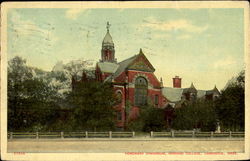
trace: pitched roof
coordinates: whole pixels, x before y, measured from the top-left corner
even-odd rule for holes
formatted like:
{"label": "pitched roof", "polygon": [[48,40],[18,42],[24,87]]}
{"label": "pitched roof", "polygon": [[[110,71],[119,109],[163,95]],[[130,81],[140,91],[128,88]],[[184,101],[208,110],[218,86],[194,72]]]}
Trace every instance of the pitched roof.
{"label": "pitched roof", "polygon": [[163,95],[171,102],[177,102],[182,100],[182,94],[188,92],[190,92],[192,89],[194,93],[194,88],[197,92],[197,98],[202,98],[207,95],[218,91],[219,92],[217,89],[218,88],[215,88],[211,90],[196,90],[192,84],[189,88],[176,88],[168,87],[164,87],[162,91],[163,91]]}
{"label": "pitched roof", "polygon": [[[155,69],[148,59],[147,58],[142,51],[142,49],[140,49],[139,53],[134,61],[132,62],[131,63],[128,67],[130,69],[140,69],[140,68],[144,70],[147,68],[147,70],[150,70],[148,71],[154,72],[155,70]],[[136,60],[140,61],[139,62],[142,60],[143,58],[144,63],[141,62],[142,64],[139,63],[140,64],[136,64],[138,63]],[[146,65],[144,67],[140,66],[142,65]],[[139,59],[142,58],[141,60]]]}
{"label": "pitched roof", "polygon": [[177,102],[181,100],[182,94],[184,89],[182,88],[176,88],[168,87],[164,87],[162,90],[164,96],[171,102]]}
{"label": "pitched roof", "polygon": [[207,91],[205,90],[197,90],[197,98],[201,98],[205,96]]}
{"label": "pitched roof", "polygon": [[121,63],[117,63],[119,64],[119,68],[117,70],[114,74],[114,78],[118,76],[125,70],[130,67],[131,67],[131,64],[133,67],[133,62],[137,60],[136,59],[142,56],[143,58],[144,56],[144,60],[145,58],[147,62],[148,61],[149,69],[150,68],[151,68],[153,72],[155,70],[151,63],[147,60],[146,56],[144,55],[141,49],[140,50],[139,54],[133,56],[120,62]]}
{"label": "pitched roof", "polygon": [[102,43],[104,46],[107,45],[114,45],[111,35],[110,34],[108,30],[104,38]]}
{"label": "pitched roof", "polygon": [[120,75],[130,64],[131,63],[135,60],[138,55],[135,55],[118,63],[119,65],[119,67],[114,74],[114,77],[116,77]]}
{"label": "pitched roof", "polygon": [[109,62],[98,62],[97,64],[100,69],[102,72],[111,73],[115,73],[117,70],[119,66],[118,64]]}
{"label": "pitched roof", "polygon": [[218,93],[216,94],[220,94],[219,90],[215,87],[214,89],[206,91],[206,95],[214,94]]}

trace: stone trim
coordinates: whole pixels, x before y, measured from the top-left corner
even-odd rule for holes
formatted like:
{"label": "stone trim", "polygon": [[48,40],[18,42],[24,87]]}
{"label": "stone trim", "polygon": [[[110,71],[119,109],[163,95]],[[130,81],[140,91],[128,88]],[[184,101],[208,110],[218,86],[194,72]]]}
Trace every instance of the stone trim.
{"label": "stone trim", "polygon": [[123,88],[124,90],[124,86],[122,85],[114,85],[114,87],[116,87]]}
{"label": "stone trim", "polygon": [[[153,90],[160,91],[160,89],[157,89],[152,86],[150,85],[152,84],[148,84],[148,89]],[[135,84],[133,83],[129,83],[128,86],[130,88],[135,88]]]}
{"label": "stone trim", "polygon": [[137,71],[148,73],[152,73],[154,72],[146,71],[142,71],[133,69],[128,69],[127,71],[139,72]]}
{"label": "stone trim", "polygon": [[115,91],[116,95],[119,91],[123,96],[123,92],[119,89]]}
{"label": "stone trim", "polygon": [[152,86],[152,84],[150,82],[148,77],[146,77],[148,76],[142,73],[137,73],[134,77],[132,81],[133,85],[135,85],[135,81],[138,77],[142,77],[146,79],[148,84],[148,90],[150,86],[151,88]]}

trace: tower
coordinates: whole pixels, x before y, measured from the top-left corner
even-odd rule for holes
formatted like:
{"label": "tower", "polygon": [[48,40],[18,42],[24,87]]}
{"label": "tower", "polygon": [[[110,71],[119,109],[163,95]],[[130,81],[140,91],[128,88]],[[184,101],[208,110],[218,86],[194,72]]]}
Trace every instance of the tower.
{"label": "tower", "polygon": [[109,29],[111,25],[110,25],[108,21],[107,23],[107,27],[106,25],[107,31],[107,32],[104,38],[102,43],[101,58],[101,62],[112,62],[112,63],[116,62],[115,56],[115,52],[114,45],[112,38],[109,32]]}

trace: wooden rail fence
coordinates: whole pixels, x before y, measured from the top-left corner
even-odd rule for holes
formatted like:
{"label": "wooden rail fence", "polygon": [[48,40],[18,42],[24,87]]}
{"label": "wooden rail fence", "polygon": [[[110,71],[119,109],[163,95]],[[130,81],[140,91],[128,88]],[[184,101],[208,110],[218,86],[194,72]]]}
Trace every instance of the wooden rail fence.
{"label": "wooden rail fence", "polygon": [[176,131],[166,132],[155,132],[151,131],[150,133],[150,137],[190,137],[188,138],[193,137],[197,138],[206,137],[216,138],[223,137],[228,137],[230,138],[235,137],[233,138],[240,137],[244,137],[245,135],[245,133],[243,132],[222,132],[218,133],[214,132],[197,132],[193,131],[185,132]]}
{"label": "wooden rail fence", "polygon": [[111,132],[113,131],[105,132],[90,132],[86,131],[84,132],[8,132],[8,139],[21,138],[32,138],[36,139],[51,138],[62,138],[60,139],[69,138],[124,138],[135,137],[135,132]]}
{"label": "wooden rail fence", "polygon": [[[69,138],[134,138],[135,136],[135,132],[111,132],[113,131],[105,132],[90,132],[86,131],[84,132],[8,132],[8,139],[29,138],[37,139],[62,138],[60,139]],[[213,132],[199,132],[191,131],[185,132],[181,131],[161,132],[155,132],[151,131],[150,133],[150,137],[153,138],[158,138],[162,137],[167,138],[196,138],[217,138],[224,137],[231,138],[244,137],[246,133],[242,132],[223,132],[219,133]]]}

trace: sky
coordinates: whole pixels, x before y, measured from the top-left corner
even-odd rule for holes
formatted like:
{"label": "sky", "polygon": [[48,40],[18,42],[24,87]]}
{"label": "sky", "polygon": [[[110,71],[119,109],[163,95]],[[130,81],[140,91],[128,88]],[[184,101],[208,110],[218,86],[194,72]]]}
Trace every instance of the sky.
{"label": "sky", "polygon": [[244,57],[244,10],[239,8],[204,8],[200,9],[184,8],[180,9],[168,8],[103,8],[94,9],[70,8],[17,8],[8,10],[7,29],[7,37],[8,45],[7,50],[8,60],[18,55],[27,60],[28,65],[40,68],[47,71],[51,71],[54,65],[58,62],[66,63],[70,61],[79,59],[90,60],[95,63],[101,59],[101,47],[102,41],[106,33],[106,25],[108,20],[111,25],[110,32],[115,45],[115,56],[119,62],[134,55],[139,53],[140,47],[144,53],[156,70],[155,74],[160,81],[161,76],[165,87],[172,87],[172,78],[178,76],[182,78],[182,87],[189,87],[192,82],[197,89],[212,89],[216,85],[218,89],[223,89],[228,80],[235,76],[245,68]]}

